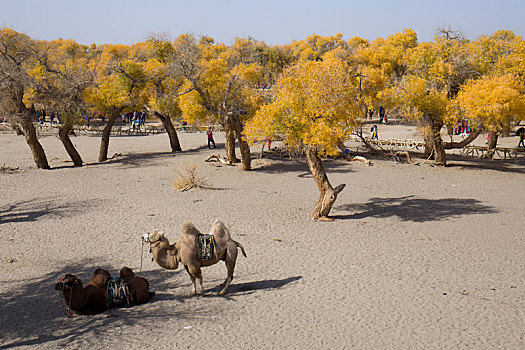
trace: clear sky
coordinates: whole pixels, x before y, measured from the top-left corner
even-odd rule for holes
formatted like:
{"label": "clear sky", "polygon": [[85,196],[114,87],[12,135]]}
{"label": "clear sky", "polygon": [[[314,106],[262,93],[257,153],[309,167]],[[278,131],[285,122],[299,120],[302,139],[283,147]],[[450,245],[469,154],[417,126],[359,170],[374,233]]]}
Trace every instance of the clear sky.
{"label": "clear sky", "polygon": [[270,44],[284,44],[303,39],[312,34],[331,35],[341,32],[347,40],[355,36],[371,40],[393,34],[412,27],[417,33],[420,41],[431,41],[437,28],[445,26],[460,31],[469,39],[475,39],[480,35],[490,34],[499,29],[509,29],[521,36],[525,36],[525,0],[360,0],[356,1],[330,0],[183,0],[0,0],[0,26],[7,26],[27,34],[36,39],[51,40],[59,38],[74,39],[83,44],[123,43],[130,44],[145,40],[148,34],[154,32],[167,32],[173,37],[183,33],[192,33],[196,36],[205,35],[211,36],[218,42],[229,44],[237,37],[252,37]]}

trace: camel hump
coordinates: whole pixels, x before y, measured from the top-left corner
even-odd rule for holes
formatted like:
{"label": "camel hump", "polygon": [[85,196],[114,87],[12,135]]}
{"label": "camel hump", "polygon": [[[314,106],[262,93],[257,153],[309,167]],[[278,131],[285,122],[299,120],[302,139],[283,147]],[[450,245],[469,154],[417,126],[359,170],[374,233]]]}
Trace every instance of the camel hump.
{"label": "camel hump", "polygon": [[216,238],[222,240],[229,240],[230,236],[229,232],[225,226],[220,220],[216,219],[213,223],[210,230],[210,234],[214,236]]}
{"label": "camel hump", "polygon": [[191,222],[188,222],[183,225],[182,232],[183,235],[197,236],[201,233],[200,232]]}

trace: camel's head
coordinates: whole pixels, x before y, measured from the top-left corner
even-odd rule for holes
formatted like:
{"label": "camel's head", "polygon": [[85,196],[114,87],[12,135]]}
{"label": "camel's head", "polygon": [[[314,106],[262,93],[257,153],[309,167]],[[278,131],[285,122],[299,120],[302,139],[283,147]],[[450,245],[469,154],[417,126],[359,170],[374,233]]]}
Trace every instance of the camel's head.
{"label": "camel's head", "polygon": [[135,277],[135,273],[133,272],[131,268],[127,267],[123,267],[120,271],[120,278],[126,281],[129,280],[133,279]]}
{"label": "camel's head", "polygon": [[143,240],[148,243],[152,244],[161,240],[164,238],[164,234],[163,232],[158,230],[155,230],[151,233],[149,233],[149,232],[143,235]]}
{"label": "camel's head", "polygon": [[64,291],[68,289],[72,289],[75,285],[82,285],[82,284],[79,278],[72,274],[66,274],[64,278],[59,281],[55,286],[55,290],[59,290]]}

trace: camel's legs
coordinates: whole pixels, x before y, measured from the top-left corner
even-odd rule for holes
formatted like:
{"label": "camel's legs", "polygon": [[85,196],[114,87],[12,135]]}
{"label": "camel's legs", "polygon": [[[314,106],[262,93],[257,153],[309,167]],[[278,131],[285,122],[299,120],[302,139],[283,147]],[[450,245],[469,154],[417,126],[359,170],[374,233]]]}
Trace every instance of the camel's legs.
{"label": "camel's legs", "polygon": [[226,280],[222,283],[220,287],[222,288],[218,294],[219,295],[224,295],[232,280],[233,280],[233,276],[238,252],[237,250],[237,246],[235,245],[232,249],[228,249],[227,256],[225,260],[226,268],[227,266],[228,274]]}
{"label": "camel's legs", "polygon": [[196,285],[196,279],[190,272],[187,266],[185,266],[185,268],[188,273],[193,284],[193,289],[190,293],[190,295],[195,295],[197,294]]}
{"label": "camel's legs", "polygon": [[[194,291],[190,294],[194,295],[197,294],[204,295],[204,290],[202,278],[201,270],[198,266],[186,266],[186,269],[191,279],[194,286]],[[198,281],[200,288],[200,293],[197,292],[196,280]]]}

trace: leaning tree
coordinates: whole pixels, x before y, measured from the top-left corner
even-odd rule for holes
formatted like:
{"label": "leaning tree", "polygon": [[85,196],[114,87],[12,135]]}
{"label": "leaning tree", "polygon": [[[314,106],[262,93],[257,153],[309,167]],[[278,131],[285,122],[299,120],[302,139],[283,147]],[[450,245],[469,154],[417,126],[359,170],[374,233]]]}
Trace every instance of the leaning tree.
{"label": "leaning tree", "polygon": [[321,159],[323,155],[338,155],[337,145],[339,140],[345,140],[352,132],[358,123],[361,113],[358,80],[345,62],[327,54],[323,61],[303,61],[285,70],[278,80],[274,90],[274,101],[260,108],[254,118],[246,124],[245,133],[252,142],[280,135],[289,146],[300,148],[304,151],[307,163],[320,192],[319,198],[310,215],[313,220],[329,220],[328,215],[338,195],[344,189],[345,183],[334,187],[330,184]]}

